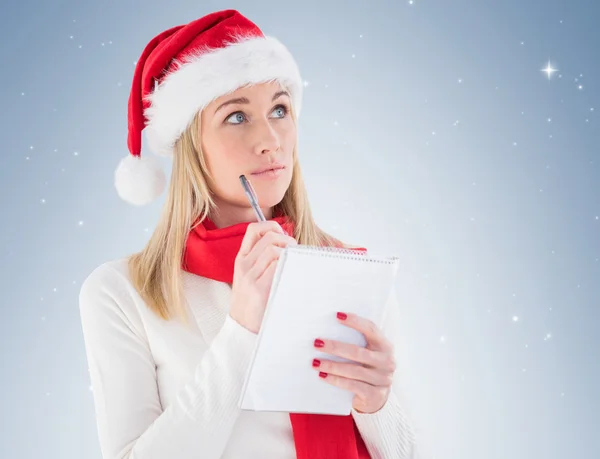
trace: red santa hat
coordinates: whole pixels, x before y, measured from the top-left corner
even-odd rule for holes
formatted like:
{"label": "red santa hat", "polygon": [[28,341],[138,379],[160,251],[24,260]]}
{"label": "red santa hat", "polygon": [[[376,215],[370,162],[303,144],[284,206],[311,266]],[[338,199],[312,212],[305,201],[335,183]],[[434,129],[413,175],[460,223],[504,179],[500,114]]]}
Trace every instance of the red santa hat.
{"label": "red santa hat", "polygon": [[278,80],[290,93],[295,113],[299,114],[301,106],[302,82],[297,64],[285,46],[273,37],[265,36],[257,26],[234,9],[213,13],[182,26],[177,26],[161,33],[148,43],[136,65],[128,105],[128,143],[129,155],[121,160],[115,172],[115,186],[120,197],[130,204],[144,205],[153,201],[162,193],[166,184],[165,174],[159,162],[153,157],[141,156],[142,132],[145,128],[149,148],[158,155],[171,156],[175,142],[189,125],[195,115],[214,99],[246,85]]}

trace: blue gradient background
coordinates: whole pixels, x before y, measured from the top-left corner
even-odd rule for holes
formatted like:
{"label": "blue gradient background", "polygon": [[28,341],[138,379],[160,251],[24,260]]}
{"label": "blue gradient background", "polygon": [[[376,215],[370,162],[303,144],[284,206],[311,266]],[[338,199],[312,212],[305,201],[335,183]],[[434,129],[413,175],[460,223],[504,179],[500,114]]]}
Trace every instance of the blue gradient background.
{"label": "blue gradient background", "polygon": [[[435,457],[458,459],[600,458],[600,340],[598,333],[600,318],[600,5],[595,1],[488,0],[318,1],[291,2],[259,1],[148,2],[136,1],[21,1],[0,6],[2,168],[1,179],[0,273],[2,281],[0,458],[100,459],[93,405],[76,300],[82,280],[100,263],[141,249],[155,224],[162,201],[145,209],[133,208],[119,200],[112,185],[114,168],[126,152],[126,105],[134,64],[149,39],[164,29],[219,9],[235,7],[286,43],[295,56],[308,83],[300,126],[302,162],[316,216],[322,227],[349,242],[397,254],[403,259],[398,288],[404,317],[399,360],[424,437]],[[550,79],[541,70],[550,61],[558,71]]]}

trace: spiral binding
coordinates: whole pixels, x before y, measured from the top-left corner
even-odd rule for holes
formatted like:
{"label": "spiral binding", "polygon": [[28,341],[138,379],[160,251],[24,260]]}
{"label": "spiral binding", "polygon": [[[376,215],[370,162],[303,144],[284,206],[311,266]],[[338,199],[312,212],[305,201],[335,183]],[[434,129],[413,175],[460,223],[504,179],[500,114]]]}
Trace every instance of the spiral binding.
{"label": "spiral binding", "polygon": [[395,256],[381,257],[376,257],[370,256],[367,252],[360,250],[335,247],[314,246],[304,245],[288,246],[288,250],[304,255],[315,255],[333,258],[340,258],[356,260],[366,262],[389,264],[393,264],[399,259]]}

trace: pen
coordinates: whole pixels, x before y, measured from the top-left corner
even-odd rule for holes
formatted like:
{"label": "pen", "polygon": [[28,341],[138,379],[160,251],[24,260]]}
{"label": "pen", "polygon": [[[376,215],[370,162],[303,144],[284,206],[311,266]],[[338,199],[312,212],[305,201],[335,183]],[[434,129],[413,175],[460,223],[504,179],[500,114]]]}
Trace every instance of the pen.
{"label": "pen", "polygon": [[254,190],[252,186],[245,176],[246,175],[241,175],[239,178],[244,189],[246,195],[259,221],[263,222],[267,220],[266,219],[260,208],[258,203],[258,199]]}
{"label": "pen", "polygon": [[[239,178],[246,195],[257,217],[258,221],[264,222],[266,219],[258,203],[258,199],[256,194],[251,184],[245,176],[246,175],[241,175]],[[285,235],[289,235],[287,231],[282,228]]]}

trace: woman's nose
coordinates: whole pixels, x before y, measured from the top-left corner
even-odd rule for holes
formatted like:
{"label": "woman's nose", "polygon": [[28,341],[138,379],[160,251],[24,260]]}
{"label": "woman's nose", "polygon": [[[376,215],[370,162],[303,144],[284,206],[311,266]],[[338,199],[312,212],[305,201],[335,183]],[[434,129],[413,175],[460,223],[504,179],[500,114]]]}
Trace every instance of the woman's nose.
{"label": "woman's nose", "polygon": [[256,130],[255,135],[255,146],[254,150],[257,155],[260,155],[272,153],[276,151],[280,148],[280,141],[279,136],[269,120],[265,120],[255,126]]}

